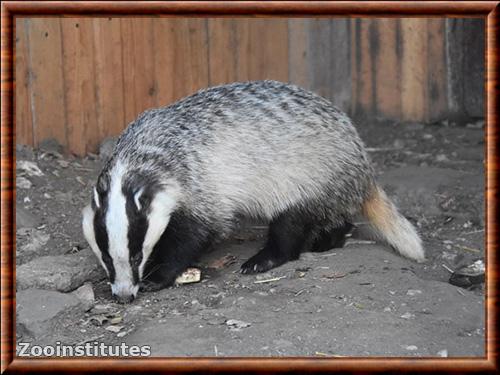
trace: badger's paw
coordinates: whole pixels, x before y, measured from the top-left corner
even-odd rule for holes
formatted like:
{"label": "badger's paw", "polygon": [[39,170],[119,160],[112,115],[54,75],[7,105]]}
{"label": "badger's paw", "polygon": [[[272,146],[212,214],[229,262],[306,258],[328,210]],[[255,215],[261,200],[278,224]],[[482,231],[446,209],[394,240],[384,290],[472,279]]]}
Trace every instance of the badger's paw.
{"label": "badger's paw", "polygon": [[285,263],[285,260],[278,259],[267,252],[261,251],[252,257],[241,266],[240,272],[244,274],[252,274],[265,272],[282,264]]}

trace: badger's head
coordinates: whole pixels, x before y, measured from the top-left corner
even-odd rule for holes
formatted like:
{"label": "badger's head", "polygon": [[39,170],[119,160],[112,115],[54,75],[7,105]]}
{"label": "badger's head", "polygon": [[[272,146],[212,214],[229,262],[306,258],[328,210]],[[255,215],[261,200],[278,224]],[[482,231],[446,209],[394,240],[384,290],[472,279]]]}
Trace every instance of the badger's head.
{"label": "badger's head", "polygon": [[130,170],[123,163],[118,162],[111,168],[100,175],[94,189],[91,203],[83,209],[83,229],[84,235],[91,248],[108,274],[113,295],[121,302],[130,302],[136,297],[145,268],[146,263],[160,237],[166,228],[176,204],[176,189],[170,185],[162,183],[147,173],[136,170]]}

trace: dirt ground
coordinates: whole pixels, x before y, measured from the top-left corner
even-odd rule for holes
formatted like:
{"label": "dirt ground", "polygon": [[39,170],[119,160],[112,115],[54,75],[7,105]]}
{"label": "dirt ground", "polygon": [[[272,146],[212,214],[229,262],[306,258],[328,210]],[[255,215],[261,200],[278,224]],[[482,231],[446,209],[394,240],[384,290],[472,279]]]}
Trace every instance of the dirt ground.
{"label": "dirt ground", "polygon": [[[151,346],[152,355],[163,356],[485,356],[484,284],[468,290],[449,284],[450,272],[484,257],[484,130],[479,122],[459,127],[447,122],[431,125],[365,121],[357,126],[378,172],[382,184],[404,213],[419,229],[426,249],[427,262],[418,264],[396,255],[388,247],[352,236],[344,248],[320,253],[304,253],[300,259],[257,276],[238,274],[239,266],[257,251],[265,239],[266,226],[258,223],[249,223],[229,241],[201,259],[197,265],[202,271],[202,282],[141,294],[132,304],[122,305],[114,302],[105,278],[90,279],[95,295],[92,309],[62,310],[36,335],[18,324],[17,342],[78,344],[96,341],[111,344],[125,343]],[[88,248],[81,231],[81,209],[89,202],[91,189],[102,163],[97,154],[82,159],[63,154],[56,144],[47,142],[36,150],[17,146],[17,267],[47,256],[69,256]],[[44,175],[18,168],[23,160],[35,162]]]}

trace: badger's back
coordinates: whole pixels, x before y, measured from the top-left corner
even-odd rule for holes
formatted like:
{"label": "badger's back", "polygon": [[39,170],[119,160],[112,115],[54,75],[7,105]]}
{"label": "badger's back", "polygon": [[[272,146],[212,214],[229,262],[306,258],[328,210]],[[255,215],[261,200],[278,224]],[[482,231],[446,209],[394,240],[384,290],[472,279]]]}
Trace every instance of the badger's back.
{"label": "badger's back", "polygon": [[141,169],[175,179],[182,188],[179,204],[201,216],[230,221],[235,213],[243,213],[270,218],[289,207],[302,203],[306,209],[309,202],[316,200],[323,203],[325,214],[334,209],[341,214],[352,214],[360,208],[372,183],[372,172],[361,142],[348,117],[323,98],[295,86],[273,81],[256,81],[221,86],[203,90],[170,106],[145,112],[122,134],[108,168],[112,168],[116,160],[124,161],[130,169]]}

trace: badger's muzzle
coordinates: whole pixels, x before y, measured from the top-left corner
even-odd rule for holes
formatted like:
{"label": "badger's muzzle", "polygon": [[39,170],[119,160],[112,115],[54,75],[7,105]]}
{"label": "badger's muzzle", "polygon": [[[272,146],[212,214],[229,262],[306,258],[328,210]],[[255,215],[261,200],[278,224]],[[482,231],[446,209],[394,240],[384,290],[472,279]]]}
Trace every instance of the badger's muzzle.
{"label": "badger's muzzle", "polygon": [[113,283],[111,287],[113,297],[120,303],[129,303],[133,301],[138,293],[139,287],[138,285],[127,284],[123,283]]}

